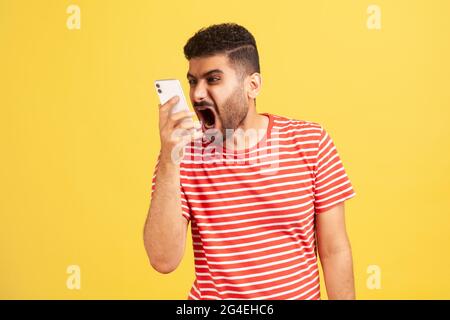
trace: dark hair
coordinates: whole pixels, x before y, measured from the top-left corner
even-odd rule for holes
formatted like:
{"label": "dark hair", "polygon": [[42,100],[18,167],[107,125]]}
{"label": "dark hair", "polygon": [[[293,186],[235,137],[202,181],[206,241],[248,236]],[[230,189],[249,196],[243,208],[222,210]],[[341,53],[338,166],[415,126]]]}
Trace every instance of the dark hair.
{"label": "dark hair", "polygon": [[225,23],[221,24],[217,24],[201,29],[193,36],[189,39],[184,47],[184,55],[189,61],[191,58],[212,56],[218,54],[226,54],[231,64],[234,65],[241,77],[257,72],[260,73],[259,58],[255,39],[251,33],[246,28],[234,23]]}

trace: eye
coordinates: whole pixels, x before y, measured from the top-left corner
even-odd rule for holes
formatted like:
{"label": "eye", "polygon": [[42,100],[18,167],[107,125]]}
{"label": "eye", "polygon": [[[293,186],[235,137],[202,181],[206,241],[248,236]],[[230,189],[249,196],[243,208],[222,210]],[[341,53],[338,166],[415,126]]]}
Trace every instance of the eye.
{"label": "eye", "polygon": [[220,78],[218,77],[210,77],[209,79],[208,77],[208,82],[216,82],[220,80]]}
{"label": "eye", "polygon": [[191,85],[191,86],[195,84],[197,82],[195,80],[191,79],[189,80],[188,81],[189,85]]}

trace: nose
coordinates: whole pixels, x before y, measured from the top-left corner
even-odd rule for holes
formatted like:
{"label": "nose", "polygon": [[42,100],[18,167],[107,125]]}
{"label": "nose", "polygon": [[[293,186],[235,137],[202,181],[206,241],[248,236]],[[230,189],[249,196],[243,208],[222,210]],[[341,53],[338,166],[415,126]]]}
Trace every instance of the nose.
{"label": "nose", "polygon": [[207,91],[205,87],[199,82],[191,91],[193,101],[196,102],[200,102],[206,99],[207,97]]}

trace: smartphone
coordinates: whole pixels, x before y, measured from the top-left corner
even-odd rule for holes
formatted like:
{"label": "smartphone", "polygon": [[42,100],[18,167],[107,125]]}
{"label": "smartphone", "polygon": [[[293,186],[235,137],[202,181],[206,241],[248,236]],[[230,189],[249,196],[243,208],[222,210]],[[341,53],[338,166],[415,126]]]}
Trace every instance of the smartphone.
{"label": "smartphone", "polygon": [[155,80],[155,87],[158,94],[161,105],[165,103],[171,98],[176,95],[179,96],[179,100],[177,104],[172,108],[172,113],[183,111],[189,111],[189,108],[179,80],[175,79],[162,79],[158,80]]}

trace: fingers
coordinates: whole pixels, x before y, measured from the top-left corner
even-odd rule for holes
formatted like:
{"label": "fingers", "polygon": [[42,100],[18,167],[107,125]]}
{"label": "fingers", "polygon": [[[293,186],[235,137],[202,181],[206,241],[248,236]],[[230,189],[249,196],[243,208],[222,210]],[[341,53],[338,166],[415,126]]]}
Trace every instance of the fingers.
{"label": "fingers", "polygon": [[185,119],[183,118],[188,118],[192,119],[192,116],[195,115],[195,112],[193,112],[186,110],[188,111],[182,111],[171,114],[170,119],[171,121],[175,123],[179,121]]}
{"label": "fingers", "polygon": [[202,125],[201,122],[197,121],[181,121],[174,129],[174,134],[179,136],[180,137],[188,135],[196,134],[196,132],[203,133],[201,129]]}
{"label": "fingers", "polygon": [[175,127],[179,122],[185,118],[193,119],[191,117],[197,113],[193,112],[192,112],[188,110],[184,110],[179,112],[173,113],[171,113],[172,108],[176,105],[180,98],[177,96],[173,96],[173,97],[163,104],[164,105],[159,104],[160,116],[160,121],[164,122],[168,121],[171,123],[171,127]]}
{"label": "fingers", "polygon": [[197,121],[196,122],[190,121],[185,121],[180,123],[175,127],[173,132],[174,136],[181,137],[189,135],[191,135],[197,132],[197,131],[202,132],[201,127],[201,123]]}
{"label": "fingers", "polygon": [[162,112],[167,112],[179,101],[179,97],[178,96],[174,96],[171,98],[163,104],[164,105],[159,104],[161,113]]}
{"label": "fingers", "polygon": [[179,141],[183,143],[184,144],[186,144],[194,140],[196,140],[203,137],[203,133],[202,130],[193,130],[195,131],[191,131],[189,134],[183,135],[180,138],[179,136]]}
{"label": "fingers", "polygon": [[175,127],[188,130],[191,129],[195,128],[196,129],[200,129],[201,127],[201,123],[198,121],[182,121]]}
{"label": "fingers", "polygon": [[[177,104],[180,98],[178,98],[180,97],[175,95],[162,105],[159,104],[160,108],[160,112],[165,113],[170,113],[171,109]],[[171,120],[175,122],[185,117],[192,117],[195,113],[188,110],[184,111],[183,111],[170,114],[170,116]]]}
{"label": "fingers", "polygon": [[165,103],[159,106],[160,116],[160,136],[162,149],[170,150],[180,144],[185,145],[192,141],[203,137],[203,133],[201,129],[202,125],[199,121],[193,121],[192,116],[197,113],[188,110],[172,113],[172,109],[176,105],[180,98],[178,96],[174,96]]}

